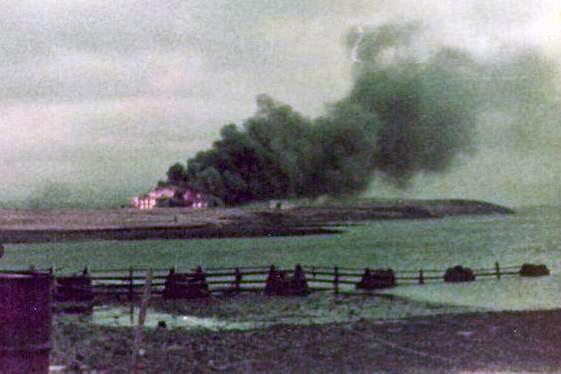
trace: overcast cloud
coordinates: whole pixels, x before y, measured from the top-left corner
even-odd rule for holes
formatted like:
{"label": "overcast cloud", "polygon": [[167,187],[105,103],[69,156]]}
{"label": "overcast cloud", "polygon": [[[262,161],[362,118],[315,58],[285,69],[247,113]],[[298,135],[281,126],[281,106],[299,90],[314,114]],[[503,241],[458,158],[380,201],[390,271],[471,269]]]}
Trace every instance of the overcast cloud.
{"label": "overcast cloud", "polygon": [[[419,54],[444,44],[468,50],[481,60],[501,59],[513,50],[535,48],[557,64],[561,59],[561,6],[554,0],[531,1],[523,0],[424,1],[248,0],[216,1],[203,0],[113,1],[79,0],[2,1],[0,6],[0,201],[23,199],[50,183],[62,183],[74,188],[120,195],[145,192],[164,176],[168,165],[184,160],[210,145],[224,124],[243,120],[255,111],[255,96],[265,92],[311,117],[322,113],[324,105],[345,96],[352,84],[353,63],[346,40],[356,27],[374,27],[389,21],[420,21],[424,27],[414,42]],[[547,120],[532,150],[512,150],[503,143],[509,122],[495,117],[480,121],[481,151],[469,159],[459,159],[457,169],[445,177],[420,176],[410,192],[391,191],[386,193],[426,197],[440,195],[491,199],[499,202],[519,204],[522,197],[535,202],[559,202],[560,169],[556,156],[561,134],[557,121]],[[381,187],[375,184],[370,192],[376,195]]]}

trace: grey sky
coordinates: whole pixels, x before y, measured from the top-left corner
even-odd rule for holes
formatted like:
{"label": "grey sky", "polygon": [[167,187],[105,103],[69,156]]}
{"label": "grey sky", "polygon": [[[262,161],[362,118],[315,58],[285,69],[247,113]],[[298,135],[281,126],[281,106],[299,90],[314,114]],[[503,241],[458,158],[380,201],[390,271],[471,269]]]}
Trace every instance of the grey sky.
{"label": "grey sky", "polygon": [[[223,124],[240,121],[254,113],[256,94],[267,93],[311,117],[322,113],[325,104],[343,97],[351,86],[353,62],[345,42],[349,33],[358,26],[373,27],[388,21],[420,20],[424,29],[415,42],[420,52],[444,44],[467,49],[480,59],[499,59],[510,50],[533,47],[556,61],[561,60],[561,5],[556,1],[499,0],[449,1],[389,1],[282,0],[188,1],[184,0],[132,1],[61,0],[14,1],[6,0],[0,2],[0,200],[24,199],[47,183],[67,183],[74,188],[86,187],[90,190],[143,192],[164,176],[167,167],[177,161],[182,161],[210,145]],[[437,178],[420,175],[419,182],[405,195],[432,196],[437,194],[482,198],[490,195],[493,200],[507,203],[518,202],[516,196],[538,196],[535,202],[559,200],[560,168],[555,161],[555,151],[545,151],[539,146],[523,157],[504,149],[503,132],[496,130],[501,121],[485,119],[481,124],[481,132],[485,134],[479,154],[470,159],[458,160],[458,168],[449,175]],[[555,147],[561,137],[558,122],[547,121],[540,142]],[[480,178],[476,188],[468,187],[475,177]]]}

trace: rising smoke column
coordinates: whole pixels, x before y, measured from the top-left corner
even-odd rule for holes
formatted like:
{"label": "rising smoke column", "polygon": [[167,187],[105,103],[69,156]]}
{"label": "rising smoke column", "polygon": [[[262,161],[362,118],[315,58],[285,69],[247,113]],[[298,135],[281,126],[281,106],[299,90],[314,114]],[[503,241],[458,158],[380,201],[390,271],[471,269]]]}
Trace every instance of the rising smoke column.
{"label": "rising smoke column", "polygon": [[185,180],[188,185],[216,196],[228,204],[232,204],[264,198],[298,195],[310,174],[306,164],[310,157],[303,156],[307,152],[313,152],[312,137],[312,127],[310,121],[294,111],[289,106],[277,103],[267,95],[260,95],[257,99],[258,110],[256,114],[244,122],[241,129],[234,124],[227,125],[221,131],[221,139],[215,142],[210,150],[198,153],[193,159],[189,160]]}
{"label": "rising smoke column", "polygon": [[[386,26],[350,35],[349,44],[354,48],[360,43],[355,66],[355,84],[350,97],[378,114],[384,124],[378,134],[375,172],[399,187],[407,187],[415,174],[445,173],[454,164],[457,183],[461,183],[467,194],[485,190],[484,196],[512,194],[511,199],[524,202],[546,198],[552,201],[558,201],[559,177],[558,151],[561,144],[561,76],[559,61],[532,46],[517,47],[505,45],[475,60],[467,53],[453,48],[442,48],[427,52],[415,37],[420,28],[414,24],[400,27]],[[470,157],[462,157],[462,162],[453,162],[457,155],[462,153]]]}
{"label": "rising smoke column", "polygon": [[411,178],[418,173],[438,173],[447,171],[457,153],[473,151],[473,133],[477,120],[477,109],[480,99],[478,87],[473,84],[481,68],[467,54],[459,50],[448,48],[439,49],[422,58],[412,52],[413,33],[418,32],[418,25],[408,25],[401,27],[384,26],[359,37],[362,48],[355,70],[355,84],[349,96],[344,101],[358,104],[363,110],[376,114],[381,122],[374,156],[376,171],[400,187],[406,187]]}
{"label": "rising smoke column", "polygon": [[[340,107],[335,105],[328,116],[313,120],[305,118],[287,105],[279,103],[266,95],[260,95],[257,99],[258,112],[244,122],[240,128],[234,124],[226,125],[221,132],[221,139],[215,142],[210,150],[200,152],[189,161],[183,180],[189,187],[209,193],[219,198],[226,204],[235,204],[255,200],[303,196],[314,197],[326,194],[338,195],[365,189],[370,179],[374,146],[376,121],[374,116],[361,110],[356,106]],[[176,172],[181,168],[176,166],[168,172],[168,179],[173,173],[175,182],[179,179]]]}
{"label": "rising smoke column", "polygon": [[212,194],[228,204],[236,204],[248,201],[275,198],[351,194],[363,191],[367,188],[375,174],[380,174],[398,186],[405,187],[412,176],[421,172],[445,172],[457,153],[469,151],[476,114],[475,95],[468,84],[476,66],[463,52],[450,49],[438,50],[420,60],[409,49],[418,25],[397,26],[388,25],[374,30],[359,30],[359,35],[349,36],[351,56],[355,62],[354,85],[349,95],[329,107],[327,114],[316,119],[309,119],[264,94],[257,98],[258,112],[239,127],[233,124],[224,127],[219,140],[209,150],[199,153],[188,161],[186,173],[179,179],[189,187]]}

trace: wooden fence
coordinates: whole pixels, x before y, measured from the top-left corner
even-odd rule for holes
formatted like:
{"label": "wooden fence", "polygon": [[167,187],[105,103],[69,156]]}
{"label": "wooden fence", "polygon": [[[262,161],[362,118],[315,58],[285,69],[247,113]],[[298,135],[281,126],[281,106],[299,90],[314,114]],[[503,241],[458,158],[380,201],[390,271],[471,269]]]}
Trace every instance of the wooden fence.
{"label": "wooden fence", "polygon": [[[253,267],[178,269],[151,269],[153,273],[152,289],[154,294],[166,295],[166,288],[169,296],[170,284],[180,287],[187,287],[196,281],[198,290],[204,284],[204,294],[230,294],[240,292],[261,292],[266,290],[270,281],[272,271],[284,279],[294,279],[296,270],[292,268],[276,268],[272,266]],[[88,277],[91,282],[90,292],[97,298],[114,298],[131,301],[137,299],[141,293],[148,269],[144,268],[118,268],[114,269],[97,269],[93,270],[85,269],[82,273],[71,276],[53,273],[56,279]],[[306,289],[310,291],[331,291],[335,293],[351,293],[369,291],[356,286],[364,281],[366,272],[371,272],[375,274],[381,270],[343,267],[331,267],[308,265],[302,265],[300,268],[306,283]],[[439,269],[420,269],[418,270],[402,270],[392,271],[393,282],[389,287],[440,282],[445,281],[447,271]],[[500,267],[497,262],[492,268],[469,269],[477,279],[493,277],[499,279],[505,276],[521,275],[520,266]],[[73,289],[78,292],[84,287],[78,284]]]}
{"label": "wooden fence", "polygon": [[[336,293],[362,293],[381,288],[440,282],[470,281],[475,279],[521,275],[526,276],[549,275],[549,270],[543,265],[525,264],[521,266],[500,267],[499,263],[495,263],[493,267],[487,268],[470,269],[459,267],[450,268],[445,271],[437,269],[402,270],[338,267],[332,267],[308,265],[298,265],[294,268],[277,268],[273,266],[205,268],[187,269],[152,269],[152,293],[161,295],[165,298],[185,298],[244,292],[264,292],[270,295],[300,295],[316,291],[330,291]],[[114,299],[125,301],[134,301],[140,296],[149,268],[122,268],[90,270],[86,268],[81,273],[72,275],[50,270],[57,281],[54,295],[56,301]]]}

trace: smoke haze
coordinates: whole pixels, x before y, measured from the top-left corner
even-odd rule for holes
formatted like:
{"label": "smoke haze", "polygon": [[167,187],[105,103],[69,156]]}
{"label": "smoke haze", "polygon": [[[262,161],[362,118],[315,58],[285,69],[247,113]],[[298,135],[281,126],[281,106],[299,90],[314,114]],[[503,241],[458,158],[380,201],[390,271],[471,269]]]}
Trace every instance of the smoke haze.
{"label": "smoke haze", "polygon": [[[561,7],[556,1],[382,1],[215,1],[211,7],[204,1],[106,1],[78,2],[45,0],[39,4],[29,1],[11,2],[0,9],[0,75],[2,82],[0,89],[0,201],[55,200],[64,203],[64,196],[83,196],[93,205],[107,205],[150,189],[172,163],[185,160],[210,147],[225,123],[243,124],[255,111],[255,96],[266,91],[277,105],[287,104],[306,121],[330,121],[337,106],[369,112],[364,96],[358,94],[361,81],[403,82],[391,89],[404,94],[402,108],[415,108],[397,119],[395,113],[377,114],[375,137],[377,154],[368,194],[375,196],[480,198],[511,205],[559,204],[561,167],[556,153],[561,144],[559,82]],[[407,128],[408,144],[432,144],[435,154],[421,146],[381,152],[399,134],[386,124],[397,121]],[[444,140],[427,130],[437,123]],[[452,111],[441,113],[443,101],[449,98]],[[376,95],[378,106],[389,101]],[[360,38],[360,49],[352,50]],[[433,113],[422,118],[418,113]]]}

